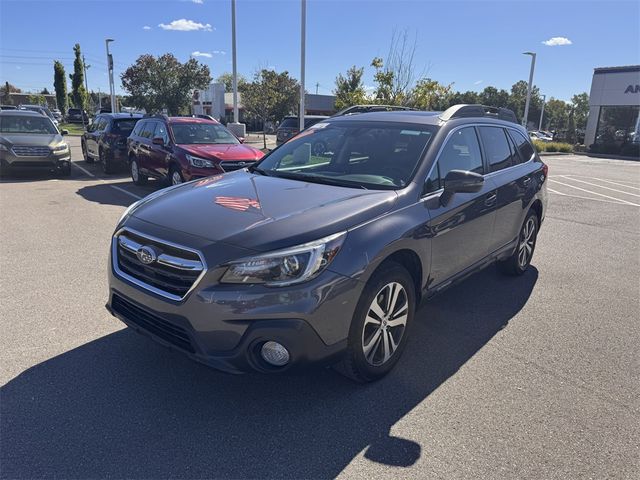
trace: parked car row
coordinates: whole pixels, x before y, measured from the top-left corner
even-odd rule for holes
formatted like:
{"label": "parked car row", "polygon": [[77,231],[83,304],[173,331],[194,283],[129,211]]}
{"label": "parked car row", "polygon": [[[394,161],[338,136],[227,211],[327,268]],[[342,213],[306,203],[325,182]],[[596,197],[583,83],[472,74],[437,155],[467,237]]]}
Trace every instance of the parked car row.
{"label": "parked car row", "polygon": [[89,163],[99,161],[106,174],[112,173],[120,166],[128,166],[133,182],[138,185],[145,184],[149,178],[155,178],[175,185],[187,181],[248,167],[264,155],[262,151],[244,144],[220,123],[214,120],[192,117],[143,116],[139,114],[105,113],[97,116],[82,137],[81,144],[84,159]]}

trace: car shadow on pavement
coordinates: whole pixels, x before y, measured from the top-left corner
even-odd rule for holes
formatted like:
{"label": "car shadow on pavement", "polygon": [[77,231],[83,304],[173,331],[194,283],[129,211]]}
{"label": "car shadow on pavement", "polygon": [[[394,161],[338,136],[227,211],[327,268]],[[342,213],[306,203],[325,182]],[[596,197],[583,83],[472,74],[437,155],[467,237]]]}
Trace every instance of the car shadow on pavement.
{"label": "car shadow on pavement", "polygon": [[62,180],[90,180],[92,179],[74,169],[72,169],[70,176],[65,176],[58,172],[44,169],[16,169],[12,170],[3,170],[0,174],[0,183],[22,183],[44,181],[55,179]]}
{"label": "car shadow on pavement", "polygon": [[[75,192],[86,200],[97,203],[109,205],[128,206],[137,200],[136,195],[139,199],[149,194],[162,187],[159,183],[154,182],[144,187],[134,187],[137,191],[131,192],[132,188],[132,183],[128,181],[123,182],[99,183],[84,186]],[[121,190],[129,191],[134,195],[130,195]]]}
{"label": "car shadow on pavement", "polygon": [[[390,429],[463,366],[477,352],[523,308],[536,284],[538,273],[535,267],[519,278],[503,277],[491,267],[426,303],[419,311],[406,351],[393,373],[377,383],[357,385],[326,369],[281,376],[244,375],[236,376],[220,373],[186,359],[126,329],[88,343],[28,369],[1,388],[0,418],[2,478],[60,477],[65,478],[141,477],[150,478],[328,478],[337,476],[361,451],[368,460],[392,466],[410,466],[428,452],[416,441],[390,436]],[[507,290],[510,295],[496,295]]]}

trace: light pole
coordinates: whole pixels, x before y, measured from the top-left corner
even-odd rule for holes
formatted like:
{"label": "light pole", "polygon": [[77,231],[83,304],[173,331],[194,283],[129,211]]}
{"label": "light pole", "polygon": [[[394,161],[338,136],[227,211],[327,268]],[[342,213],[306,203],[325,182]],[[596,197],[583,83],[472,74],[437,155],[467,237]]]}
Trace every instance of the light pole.
{"label": "light pole", "polygon": [[116,107],[115,96],[115,91],[113,77],[113,60],[112,56],[109,51],[109,43],[114,41],[114,39],[106,39],[105,41],[106,47],[107,59],[109,78],[109,82],[111,102],[111,113],[117,113]]}
{"label": "light pole", "polygon": [[543,94],[542,96],[543,102],[542,101],[542,106],[539,123],[539,127],[538,130],[541,131],[542,129],[543,118],[546,100],[546,95]]}
{"label": "light pole", "polygon": [[299,123],[299,131],[304,131],[305,101],[305,59],[306,37],[306,0],[301,0],[301,64],[300,87]]}
{"label": "light pole", "polygon": [[232,29],[232,78],[233,100],[233,121],[235,124],[239,123],[238,98],[237,97],[237,71],[236,48],[236,0],[231,0]]}
{"label": "light pole", "polygon": [[529,110],[530,101],[532,86],[534,71],[535,67],[536,53],[532,52],[525,52],[522,54],[531,56],[531,65],[526,100],[525,109],[523,118],[522,123],[525,128],[527,127],[528,114]]}

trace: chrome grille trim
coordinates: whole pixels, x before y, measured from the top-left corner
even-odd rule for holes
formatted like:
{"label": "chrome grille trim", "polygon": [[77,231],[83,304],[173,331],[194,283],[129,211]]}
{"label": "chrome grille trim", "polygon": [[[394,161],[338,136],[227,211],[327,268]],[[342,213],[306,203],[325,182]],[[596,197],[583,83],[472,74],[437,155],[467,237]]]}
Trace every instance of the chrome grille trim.
{"label": "chrome grille trim", "polygon": [[13,145],[12,149],[16,156],[27,157],[45,157],[51,155],[51,149],[47,146],[41,146],[19,145]]}
{"label": "chrome grille trim", "polygon": [[[167,241],[138,231],[127,227],[124,227],[116,232],[112,239],[112,268],[117,276],[155,294],[173,301],[179,302],[185,300],[201,281],[207,270],[207,265],[201,253],[197,250]],[[126,236],[127,231],[136,236],[159,244],[192,253],[198,257],[199,261],[182,258],[176,256],[163,253],[158,256],[157,263],[176,270],[183,271],[200,272],[189,289],[182,296],[171,293],[149,284],[123,271],[119,266],[119,255],[118,248],[119,246],[131,253],[135,254],[139,248],[143,245]]]}
{"label": "chrome grille trim", "polygon": [[243,161],[242,160],[238,161],[223,161],[219,163],[220,168],[225,172],[228,172],[243,169],[241,168],[246,168],[252,165],[257,161],[253,160],[247,160]]}

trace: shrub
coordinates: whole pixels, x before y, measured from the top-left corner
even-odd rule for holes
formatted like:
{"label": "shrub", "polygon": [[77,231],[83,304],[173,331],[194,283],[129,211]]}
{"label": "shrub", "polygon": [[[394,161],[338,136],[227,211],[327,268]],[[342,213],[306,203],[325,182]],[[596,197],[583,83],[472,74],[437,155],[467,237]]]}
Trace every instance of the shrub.
{"label": "shrub", "polygon": [[543,142],[536,140],[533,141],[535,147],[538,152],[547,152],[551,153],[554,152],[571,153],[573,151],[573,147],[570,143],[554,142]]}
{"label": "shrub", "polygon": [[546,144],[538,140],[533,140],[533,144],[537,152],[539,153],[544,151],[544,145]]}

